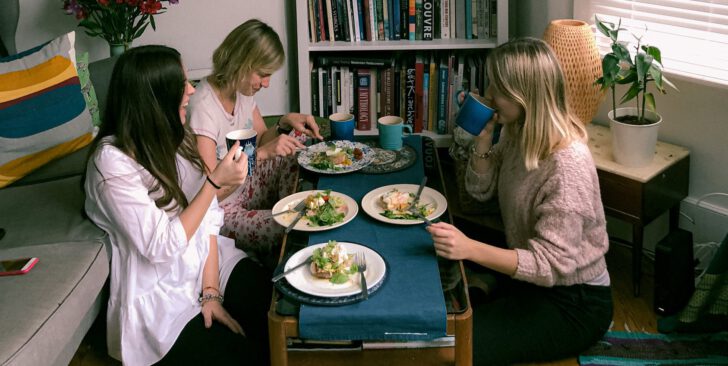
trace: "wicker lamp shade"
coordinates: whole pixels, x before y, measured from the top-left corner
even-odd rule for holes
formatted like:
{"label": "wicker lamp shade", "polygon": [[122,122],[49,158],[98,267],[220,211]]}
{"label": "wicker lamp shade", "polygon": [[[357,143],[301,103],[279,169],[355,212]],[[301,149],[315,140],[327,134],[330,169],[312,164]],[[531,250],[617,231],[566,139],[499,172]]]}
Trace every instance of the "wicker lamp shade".
{"label": "wicker lamp shade", "polygon": [[601,59],[595,41],[592,29],[586,22],[570,19],[552,20],[546,29],[543,38],[552,48],[560,62],[566,79],[567,87],[567,96],[571,109],[584,124],[589,123],[596,114],[600,103],[604,95],[599,86],[594,84],[595,80],[602,75]]}

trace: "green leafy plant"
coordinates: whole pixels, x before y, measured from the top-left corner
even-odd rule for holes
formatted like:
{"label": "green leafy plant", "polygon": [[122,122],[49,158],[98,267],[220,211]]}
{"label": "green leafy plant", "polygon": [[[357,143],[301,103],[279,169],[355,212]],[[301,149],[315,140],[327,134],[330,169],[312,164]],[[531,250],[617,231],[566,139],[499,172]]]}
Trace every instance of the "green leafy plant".
{"label": "green leafy plant", "polygon": [[[613,117],[620,122],[641,125],[657,122],[645,119],[645,110],[656,112],[655,96],[647,90],[651,81],[660,93],[666,94],[665,84],[677,90],[675,86],[664,77],[660,49],[654,46],[642,44],[642,37],[633,36],[637,40],[634,55],[632,55],[626,45],[618,40],[620,31],[625,30],[621,25],[621,18],[618,24],[600,21],[595,15],[597,30],[611,39],[611,52],[604,55],[602,62],[603,75],[594,82],[601,86],[601,90],[611,89]],[[619,105],[635,99],[637,104],[638,116],[624,116],[616,117],[616,85],[629,85],[629,89],[620,99]]]}

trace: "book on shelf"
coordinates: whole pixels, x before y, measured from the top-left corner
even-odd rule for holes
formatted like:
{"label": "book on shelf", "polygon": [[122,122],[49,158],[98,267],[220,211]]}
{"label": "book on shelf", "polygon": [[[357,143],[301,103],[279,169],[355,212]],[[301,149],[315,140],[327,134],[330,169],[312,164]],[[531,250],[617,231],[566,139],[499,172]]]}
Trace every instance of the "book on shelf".
{"label": "book on shelf", "polygon": [[422,33],[422,40],[434,40],[434,22],[435,18],[434,13],[434,0],[422,0],[422,24],[423,28]]}
{"label": "book on shelf", "polygon": [[336,7],[338,12],[339,20],[339,32],[341,36],[341,41],[350,41],[349,35],[348,16],[347,5],[345,0],[336,0]]}
{"label": "book on shelf", "polygon": [[390,10],[391,9],[390,15],[391,13],[390,20],[391,26],[392,40],[401,40],[401,25],[400,27],[401,17],[400,13],[401,9],[400,0],[391,0]]}
{"label": "book on shelf", "polygon": [[417,133],[422,132],[423,128],[423,90],[424,68],[424,62],[422,54],[417,54],[415,58],[415,110],[414,119],[413,132]]}
{"label": "book on shelf", "polygon": [[416,40],[416,0],[408,0],[408,12],[409,16],[408,19],[408,40],[412,41]]}
{"label": "book on shelf", "polygon": [[311,108],[313,116],[321,116],[320,110],[319,89],[320,84],[319,83],[319,76],[318,69],[312,65],[314,64],[310,62],[311,96]]}
{"label": "book on shelf", "polygon": [[448,97],[449,79],[449,57],[443,56],[440,62],[439,68],[438,81],[437,127],[436,132],[439,134],[446,134],[447,132]]}
{"label": "book on shelf", "polygon": [[321,99],[323,104],[322,113],[323,113],[322,117],[327,117],[334,112],[332,112],[331,98],[332,92],[332,87],[330,75],[330,71],[326,68],[319,68],[320,73],[320,77],[322,81],[323,88],[321,88]]}
{"label": "book on shelf", "polygon": [[478,0],[470,0],[472,9],[471,14],[472,23],[471,25],[472,29],[471,33],[473,39],[480,39],[478,26],[479,20],[478,22],[479,16],[478,10],[479,12],[478,4]]}
{"label": "book on shelf", "polygon": [[437,103],[438,83],[439,69],[434,54],[430,54],[429,73],[429,88],[428,93],[429,97],[428,104],[428,123],[427,130],[435,132],[437,123]]}
{"label": "book on shelf", "polygon": [[379,69],[373,68],[369,70],[371,74],[370,97],[370,124],[375,127],[379,112],[379,94],[378,87],[379,73]]}
{"label": "book on shelf", "polygon": [[497,37],[498,33],[497,26],[498,21],[497,18],[497,6],[498,8],[497,0],[488,0],[486,1],[490,1],[489,12],[490,16],[489,31],[490,37]]}
{"label": "book on shelf", "polygon": [[422,126],[422,130],[429,130],[429,86],[430,80],[429,69],[429,65],[425,65],[423,74],[422,79],[422,87],[423,91],[422,94],[422,98],[419,102],[421,103]]}
{"label": "book on shelf", "polygon": [[356,128],[359,130],[371,130],[371,125],[370,100],[371,74],[370,70],[365,68],[361,68],[357,70],[357,101],[358,105],[357,116],[357,123]]}
{"label": "book on shelf", "polygon": [[328,36],[329,36],[328,40],[338,40],[336,37],[336,33],[334,30],[334,25],[332,5],[332,1],[335,3],[336,0],[325,0],[324,6],[324,11],[326,15],[328,32]]}
{"label": "book on shelf", "polygon": [[454,39],[458,38],[456,34],[456,13],[455,9],[456,1],[458,0],[448,0],[449,4],[449,30],[450,38]]}
{"label": "book on shelf", "polygon": [[393,82],[394,74],[393,68],[392,66],[380,69],[381,77],[381,98],[382,104],[381,109],[382,115],[395,115],[394,104],[394,80]]}
{"label": "book on shelf", "polygon": [[478,32],[479,38],[486,39],[490,37],[490,32],[489,25],[490,21],[489,8],[490,0],[477,0],[479,12],[478,13]]}
{"label": "book on shelf", "polygon": [[324,79],[324,72],[322,67],[317,67],[318,73],[318,103],[319,107],[318,108],[319,112],[318,116],[325,117],[329,116],[325,113],[327,112],[325,100],[325,96],[326,82]]}
{"label": "book on shelf", "polygon": [[327,18],[325,11],[325,0],[315,0],[317,16],[316,20],[319,30],[318,34],[322,35],[320,39],[322,41],[329,41],[328,35]]}
{"label": "book on shelf", "polygon": [[384,30],[384,15],[383,6],[385,0],[376,0],[376,20],[377,40],[386,40]]}
{"label": "book on shelf", "polygon": [[348,55],[348,56],[331,55],[329,56],[321,56],[317,57],[317,61],[320,66],[347,66],[370,67],[383,67],[392,65],[395,60],[391,57],[377,57],[355,56]]}
{"label": "book on shelf", "polygon": [[466,26],[465,17],[465,0],[455,0],[455,16],[454,21],[456,29],[455,32],[456,38],[461,39],[465,39],[465,24]]}
{"label": "book on shelf", "polygon": [[468,39],[472,39],[472,31],[473,27],[472,20],[472,0],[464,0],[464,7],[463,9],[464,13],[464,17],[458,20],[465,23],[464,28],[464,37],[462,38]]}
{"label": "book on shelf", "polygon": [[372,0],[362,0],[363,11],[364,29],[364,39],[367,41],[373,41],[372,35],[373,37],[372,28],[372,20],[370,10],[371,6],[370,5]]}
{"label": "book on shelf", "polygon": [[406,40],[409,39],[409,20],[408,22],[409,16],[409,0],[398,0],[400,5],[400,39]]}
{"label": "book on shelf", "polygon": [[347,0],[351,1],[350,6],[350,30],[353,32],[351,37],[352,41],[358,42],[361,41],[360,34],[360,26],[359,21],[361,13],[358,6],[359,2],[358,0]]}
{"label": "book on shelf", "polygon": [[404,119],[405,123],[411,126],[414,131],[415,117],[416,104],[415,85],[415,65],[414,60],[408,60],[406,68],[405,90],[406,96],[406,103]]}
{"label": "book on shelf", "polygon": [[391,1],[389,0],[382,0],[382,15],[383,13],[382,21],[384,33],[384,40],[391,40],[390,25],[391,25],[390,20],[390,16],[389,9]]}
{"label": "book on shelf", "polygon": [[440,0],[440,39],[450,39],[450,0]]}
{"label": "book on shelf", "polygon": [[376,21],[377,17],[376,12],[376,6],[377,0],[365,0],[368,2],[369,14],[370,19],[369,24],[371,37],[372,38],[368,40],[374,41],[378,40],[377,22]]}
{"label": "book on shelf", "polygon": [[366,37],[366,28],[365,17],[364,4],[367,0],[353,0],[357,2],[358,11],[357,16],[358,16],[359,32],[359,40],[362,41],[367,40]]}
{"label": "book on shelf", "polygon": [[308,9],[308,26],[309,40],[312,44],[313,43],[318,41],[316,34],[315,27],[315,19],[313,11],[315,0],[309,0],[307,1]]}
{"label": "book on shelf", "polygon": [[415,40],[422,40],[423,30],[423,0],[415,0]]}

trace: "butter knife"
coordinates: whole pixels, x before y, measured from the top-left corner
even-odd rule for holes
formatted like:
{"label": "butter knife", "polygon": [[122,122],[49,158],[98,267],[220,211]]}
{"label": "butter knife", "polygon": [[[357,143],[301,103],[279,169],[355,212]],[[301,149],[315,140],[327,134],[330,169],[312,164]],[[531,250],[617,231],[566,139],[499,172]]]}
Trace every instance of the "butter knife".
{"label": "butter knife", "polygon": [[292,222],[286,227],[285,232],[287,234],[290,232],[297,223],[304,215],[305,209],[299,210]]}
{"label": "butter knife", "polygon": [[415,206],[419,201],[422,192],[425,186],[427,180],[427,176],[424,176],[419,186],[413,201],[410,207],[414,209]]}
{"label": "butter knife", "polygon": [[275,282],[279,280],[294,271],[312,262],[312,256],[309,256],[307,259],[291,268],[277,275],[272,278],[272,282]]}

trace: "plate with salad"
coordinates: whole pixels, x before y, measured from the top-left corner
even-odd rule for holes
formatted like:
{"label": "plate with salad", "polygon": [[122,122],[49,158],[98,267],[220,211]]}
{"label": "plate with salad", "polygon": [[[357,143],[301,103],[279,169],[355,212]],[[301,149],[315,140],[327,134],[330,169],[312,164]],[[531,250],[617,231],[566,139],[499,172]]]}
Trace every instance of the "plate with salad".
{"label": "plate with salad", "polygon": [[[377,188],[367,193],[362,199],[362,208],[368,215],[377,220],[388,223],[402,225],[412,225],[425,222],[415,214],[410,211],[410,207],[414,199],[419,186],[415,184],[395,184]],[[440,192],[428,187],[424,187],[419,200],[415,207],[418,213],[432,221],[441,216],[445,211],[447,207],[447,200]]]}
{"label": "plate with salad", "polygon": [[353,295],[361,292],[359,277],[354,259],[354,253],[362,253],[366,256],[367,268],[364,273],[368,290],[376,287],[385,278],[386,264],[383,258],[375,251],[363,245],[347,242],[338,242],[333,239],[325,243],[314,244],[300,250],[292,255],[285,264],[284,270],[287,270],[305,261],[310,260],[310,264],[292,272],[285,277],[290,285],[307,294],[324,297],[337,297]]}
{"label": "plate with salad", "polygon": [[300,166],[308,170],[315,172],[329,174],[342,174],[356,171],[363,168],[371,163],[375,155],[374,151],[366,144],[344,140],[336,140],[332,141],[322,142],[311,146],[300,152],[297,159]]}
{"label": "plate with salad", "polygon": [[310,190],[293,194],[282,199],[275,204],[271,211],[276,221],[281,225],[286,227],[296,218],[297,214],[294,210],[298,204],[304,201],[305,205],[303,211],[303,216],[293,228],[294,230],[305,231],[322,231],[332,229],[344,225],[353,219],[358,212],[358,206],[355,200],[344,194],[328,190]]}

